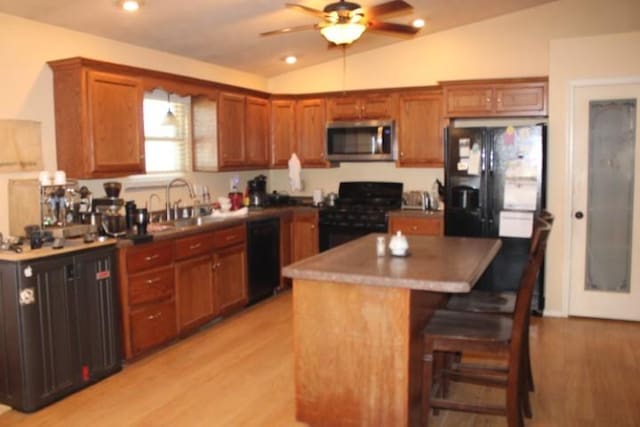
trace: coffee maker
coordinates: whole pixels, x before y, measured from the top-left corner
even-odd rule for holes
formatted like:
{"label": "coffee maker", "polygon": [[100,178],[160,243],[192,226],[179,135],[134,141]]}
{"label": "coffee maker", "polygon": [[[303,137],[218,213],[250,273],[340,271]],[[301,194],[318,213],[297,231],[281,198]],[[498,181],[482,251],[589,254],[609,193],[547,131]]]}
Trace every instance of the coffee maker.
{"label": "coffee maker", "polygon": [[93,220],[106,235],[113,237],[122,237],[126,235],[127,228],[126,223],[126,219],[122,212],[124,204],[124,200],[119,197],[121,185],[115,182],[106,182],[103,185],[107,197],[93,198],[92,205],[94,216]]}
{"label": "coffee maker", "polygon": [[249,207],[264,207],[267,203],[266,180],[266,175],[259,175],[253,179],[248,181],[247,185],[248,187]]}

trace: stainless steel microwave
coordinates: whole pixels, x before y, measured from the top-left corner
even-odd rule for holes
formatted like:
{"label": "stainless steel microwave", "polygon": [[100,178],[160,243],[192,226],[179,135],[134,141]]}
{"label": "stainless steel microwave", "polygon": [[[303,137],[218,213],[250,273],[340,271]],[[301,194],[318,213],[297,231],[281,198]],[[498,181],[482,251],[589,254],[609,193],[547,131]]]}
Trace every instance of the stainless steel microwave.
{"label": "stainless steel microwave", "polygon": [[392,120],[383,121],[375,120],[368,121],[344,122],[328,122],[326,130],[326,158],[330,161],[392,161],[396,159],[396,146],[395,125]]}

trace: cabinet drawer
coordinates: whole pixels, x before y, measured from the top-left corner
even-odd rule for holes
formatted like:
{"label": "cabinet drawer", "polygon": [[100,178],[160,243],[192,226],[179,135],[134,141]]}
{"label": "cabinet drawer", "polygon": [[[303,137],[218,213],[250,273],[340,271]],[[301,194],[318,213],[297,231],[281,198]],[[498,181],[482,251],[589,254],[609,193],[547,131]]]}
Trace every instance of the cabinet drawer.
{"label": "cabinet drawer", "polygon": [[243,225],[216,231],[214,234],[214,242],[215,248],[220,248],[240,243],[244,243],[246,239],[246,230],[245,225]]}
{"label": "cabinet drawer", "polygon": [[435,236],[442,235],[442,218],[422,218],[400,217],[392,217],[390,220],[389,232],[393,234],[401,230],[404,234],[411,235],[431,235]]}
{"label": "cabinet drawer", "polygon": [[165,267],[163,268],[135,275],[129,277],[129,305],[131,306],[171,297],[174,293],[174,271],[172,267]]}
{"label": "cabinet drawer", "polygon": [[172,299],[171,301],[151,305],[131,313],[130,320],[132,343],[132,350],[135,355],[146,350],[175,338],[177,335],[176,314],[175,303]]}
{"label": "cabinet drawer", "polygon": [[156,243],[127,249],[126,261],[128,274],[144,270],[169,265],[173,260],[173,244],[170,240],[166,242]]}
{"label": "cabinet drawer", "polygon": [[193,236],[177,239],[175,243],[175,255],[176,259],[183,259],[207,253],[213,249],[213,233],[205,233]]}

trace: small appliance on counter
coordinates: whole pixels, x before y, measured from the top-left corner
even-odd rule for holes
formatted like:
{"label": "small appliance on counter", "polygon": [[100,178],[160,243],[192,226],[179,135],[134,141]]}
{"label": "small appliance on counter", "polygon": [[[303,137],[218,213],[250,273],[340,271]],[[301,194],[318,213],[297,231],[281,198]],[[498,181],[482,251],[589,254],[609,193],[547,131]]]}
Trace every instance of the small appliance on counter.
{"label": "small appliance on counter", "polygon": [[[127,217],[122,214],[122,207],[126,204],[124,200],[118,197],[120,192],[120,187],[119,183],[107,182],[103,184],[107,197],[99,198],[94,198],[92,209],[95,214],[94,219],[100,222],[100,227],[104,234],[113,237],[124,237],[127,232]],[[134,214],[135,204],[129,208]]]}
{"label": "small appliance on counter", "polygon": [[267,205],[266,180],[266,175],[259,175],[253,179],[248,181],[247,185],[248,187],[249,207],[263,207]]}

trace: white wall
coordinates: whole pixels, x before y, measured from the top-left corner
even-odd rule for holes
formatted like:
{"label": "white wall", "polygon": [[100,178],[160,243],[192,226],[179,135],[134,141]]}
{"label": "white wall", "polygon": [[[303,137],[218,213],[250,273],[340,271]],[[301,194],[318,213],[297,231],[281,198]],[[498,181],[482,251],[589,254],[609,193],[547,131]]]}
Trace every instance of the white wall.
{"label": "white wall", "polygon": [[[158,51],[134,46],[7,15],[0,13],[0,79],[1,85],[0,119],[27,119],[41,122],[44,164],[45,170],[56,171],[56,156],[52,74],[46,62],[50,60],[79,56],[157,70],[266,91],[267,81],[262,77]],[[8,202],[7,187],[9,179],[37,178],[37,173],[22,173],[0,174],[0,232],[8,234]],[[198,174],[194,178],[197,182],[209,184],[213,194],[228,192],[228,181],[233,174]],[[123,196],[142,204],[150,192],[132,192]],[[88,183],[98,194],[102,195],[101,180]],[[256,171],[239,174],[243,180],[256,174]],[[186,194],[176,194],[186,200]]]}
{"label": "white wall", "polygon": [[570,257],[571,195],[571,178],[568,173],[568,144],[570,97],[570,82],[578,80],[613,79],[633,77],[640,78],[640,32],[551,41],[550,48],[550,110],[548,160],[549,173],[548,198],[549,209],[556,215],[548,249],[546,277],[548,310],[548,314],[567,315],[569,290],[568,262]]}

